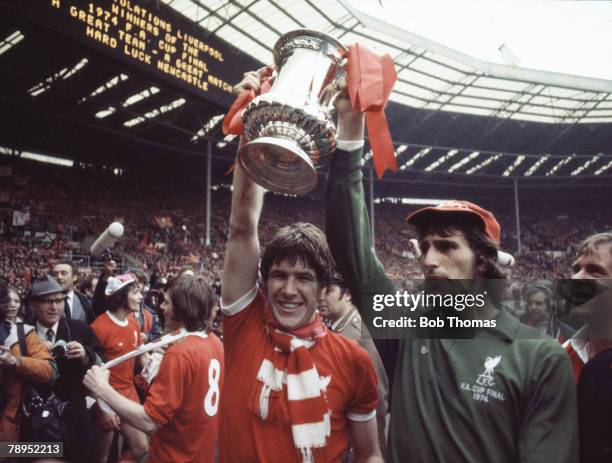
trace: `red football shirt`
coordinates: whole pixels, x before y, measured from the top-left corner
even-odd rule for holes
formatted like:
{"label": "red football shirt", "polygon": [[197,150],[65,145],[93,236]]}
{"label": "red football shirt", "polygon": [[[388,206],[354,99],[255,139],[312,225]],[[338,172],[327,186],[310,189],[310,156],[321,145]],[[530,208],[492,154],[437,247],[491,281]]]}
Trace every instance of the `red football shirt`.
{"label": "red football shirt", "polygon": [[[256,376],[265,354],[266,348],[271,342],[265,330],[263,293],[259,291],[253,301],[243,309],[230,316],[226,313],[223,317],[223,326],[226,367],[226,376],[223,401],[221,405],[221,419],[219,439],[219,463],[286,463],[292,461],[296,451],[287,414],[262,421],[250,408],[251,397],[257,381]],[[339,462],[341,456],[348,446],[348,420],[367,421],[374,417],[378,399],[376,375],[369,354],[353,341],[329,331],[309,350],[322,383],[326,388],[326,395],[331,414],[331,432],[326,449],[326,454],[328,462]],[[283,388],[283,400],[287,401],[286,388]]]}
{"label": "red football shirt", "polygon": [[150,387],[148,396],[144,405],[145,412],[161,427],[151,436],[148,462],[181,463],[193,462],[204,463],[213,462],[215,445],[218,433],[220,395],[225,374],[224,370],[223,345],[216,335],[210,332],[206,338],[195,335],[189,335],[172,345],[166,350],[157,375]]}
{"label": "red football shirt", "polygon": [[[135,349],[141,342],[139,334],[140,332],[137,322],[133,316],[129,316],[123,321],[119,320],[111,313],[107,311],[96,318],[91,326],[93,330],[103,346],[105,352],[106,360],[109,361]],[[134,384],[134,369],[135,359],[131,359],[111,368],[109,382],[112,387],[122,395],[127,398],[136,402],[140,403]]]}

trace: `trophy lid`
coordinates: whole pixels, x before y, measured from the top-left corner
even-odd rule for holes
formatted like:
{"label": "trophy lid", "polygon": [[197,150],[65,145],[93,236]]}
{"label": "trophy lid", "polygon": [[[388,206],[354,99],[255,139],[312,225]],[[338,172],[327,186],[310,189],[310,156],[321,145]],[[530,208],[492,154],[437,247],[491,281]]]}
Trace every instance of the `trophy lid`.
{"label": "trophy lid", "polygon": [[306,49],[325,54],[331,58],[339,67],[348,50],[343,44],[331,36],[322,32],[310,29],[298,29],[289,32],[279,37],[274,47],[273,54],[274,62],[277,68],[280,68],[295,49]]}

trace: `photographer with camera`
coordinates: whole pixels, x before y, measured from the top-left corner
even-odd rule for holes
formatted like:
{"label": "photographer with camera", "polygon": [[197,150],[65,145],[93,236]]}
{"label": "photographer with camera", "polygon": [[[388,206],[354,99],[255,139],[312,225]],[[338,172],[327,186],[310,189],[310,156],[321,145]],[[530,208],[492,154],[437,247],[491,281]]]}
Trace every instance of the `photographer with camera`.
{"label": "photographer with camera", "polygon": [[[25,388],[30,384],[51,384],[57,375],[55,365],[49,353],[38,337],[33,327],[29,325],[21,325],[22,329],[18,329],[18,325],[6,318],[10,303],[8,287],[0,281],[0,442],[26,440],[30,438],[22,427],[23,415],[22,408]],[[20,330],[23,334],[21,342],[19,334]],[[27,350],[27,354],[23,351],[22,346]]]}
{"label": "photographer with camera", "polygon": [[66,293],[60,284],[52,277],[48,275],[32,283],[30,306],[36,318],[36,331],[57,363],[60,377],[51,391],[60,403],[65,404],[60,419],[64,432],[64,455],[72,461],[91,461],[95,459],[96,437],[91,414],[87,407],[86,398],[87,392],[81,383],[85,373],[92,365],[101,364],[104,352],[103,347],[92,329],[86,322],[65,317],[64,312]]}

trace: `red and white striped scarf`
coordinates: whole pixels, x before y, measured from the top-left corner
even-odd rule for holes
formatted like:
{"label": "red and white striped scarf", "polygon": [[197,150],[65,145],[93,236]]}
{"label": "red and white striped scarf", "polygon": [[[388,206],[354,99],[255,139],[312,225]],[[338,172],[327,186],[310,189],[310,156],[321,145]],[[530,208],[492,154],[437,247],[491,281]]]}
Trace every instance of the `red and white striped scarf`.
{"label": "red and white striped scarf", "polygon": [[[265,355],[257,375],[257,383],[252,396],[252,409],[261,420],[278,420],[288,416],[290,422],[294,444],[303,463],[325,462],[325,448],[331,431],[330,414],[324,388],[309,350],[320,339],[326,335],[326,328],[319,316],[312,323],[291,332],[282,331],[273,319],[270,309],[266,306],[266,327],[272,343]],[[287,401],[283,400],[283,385],[286,385]]]}

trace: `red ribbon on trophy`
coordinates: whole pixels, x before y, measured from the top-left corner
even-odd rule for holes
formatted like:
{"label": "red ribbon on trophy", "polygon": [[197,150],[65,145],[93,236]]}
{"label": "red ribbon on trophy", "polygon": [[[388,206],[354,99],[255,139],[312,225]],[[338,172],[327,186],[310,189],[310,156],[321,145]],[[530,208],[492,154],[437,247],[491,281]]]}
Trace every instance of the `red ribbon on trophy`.
{"label": "red ribbon on trophy", "polygon": [[224,118],[222,125],[222,130],[224,135],[243,135],[244,129],[242,121],[242,114],[247,105],[257,96],[268,92],[271,87],[270,78],[272,75],[273,69],[270,67],[266,67],[259,71],[261,75],[262,79],[261,87],[258,93],[251,89],[245,90],[240,94],[232,105]]}
{"label": "red ribbon on trophy", "polygon": [[393,144],[384,110],[397,77],[392,58],[387,54],[380,56],[360,44],[356,44],[349,47],[347,76],[348,94],[354,110],[360,112],[366,112],[366,125],[374,164],[378,177],[382,177],[387,167],[396,172],[397,168]]}

